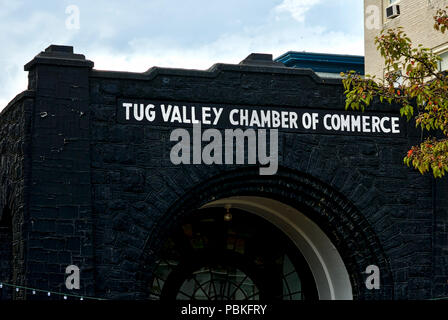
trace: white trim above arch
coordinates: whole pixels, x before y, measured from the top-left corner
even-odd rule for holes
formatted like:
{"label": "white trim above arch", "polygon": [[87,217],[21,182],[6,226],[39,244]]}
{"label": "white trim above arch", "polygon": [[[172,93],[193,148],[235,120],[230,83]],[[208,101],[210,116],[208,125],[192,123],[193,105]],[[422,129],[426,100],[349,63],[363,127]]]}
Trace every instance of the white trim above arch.
{"label": "white trim above arch", "polygon": [[275,200],[262,197],[242,196],[221,199],[206,204],[201,208],[220,207],[229,206],[255,214],[274,224],[289,237],[301,252],[308,263],[315,280],[320,300],[352,300],[353,297],[351,284],[348,272],[342,259],[339,253],[331,241],[321,229],[312,221],[302,213],[290,206]]}

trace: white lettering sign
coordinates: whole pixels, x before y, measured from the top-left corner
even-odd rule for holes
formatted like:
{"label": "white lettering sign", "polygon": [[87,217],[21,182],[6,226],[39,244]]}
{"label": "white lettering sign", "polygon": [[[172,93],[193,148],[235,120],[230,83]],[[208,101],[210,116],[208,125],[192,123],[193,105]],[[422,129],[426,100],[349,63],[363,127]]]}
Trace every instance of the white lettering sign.
{"label": "white lettering sign", "polygon": [[207,105],[194,105],[167,103],[137,103],[130,101],[124,101],[119,104],[119,119],[125,122],[129,121],[139,123],[151,123],[155,125],[190,126],[200,123],[204,126],[212,126],[222,129],[248,128],[261,129],[280,129],[292,131],[299,130],[319,133],[364,134],[396,135],[402,133],[399,116],[358,113],[354,112],[340,112],[317,110],[313,112],[290,108],[242,107]]}

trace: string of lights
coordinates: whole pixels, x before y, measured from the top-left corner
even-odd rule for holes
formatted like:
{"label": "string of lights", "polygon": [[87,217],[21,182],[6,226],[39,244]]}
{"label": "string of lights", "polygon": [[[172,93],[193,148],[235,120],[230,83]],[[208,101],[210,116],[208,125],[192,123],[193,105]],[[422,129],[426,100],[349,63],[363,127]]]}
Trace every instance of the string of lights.
{"label": "string of lights", "polygon": [[74,298],[76,298],[82,301],[85,300],[108,300],[102,298],[92,297],[79,295],[57,292],[49,290],[45,290],[23,286],[11,284],[10,283],[0,282],[0,290],[3,290],[4,287],[9,287],[18,292],[21,290],[29,291],[32,295],[36,295],[39,293],[44,293],[49,297],[53,295],[56,296],[63,296],[63,300],[68,300],[69,297]]}

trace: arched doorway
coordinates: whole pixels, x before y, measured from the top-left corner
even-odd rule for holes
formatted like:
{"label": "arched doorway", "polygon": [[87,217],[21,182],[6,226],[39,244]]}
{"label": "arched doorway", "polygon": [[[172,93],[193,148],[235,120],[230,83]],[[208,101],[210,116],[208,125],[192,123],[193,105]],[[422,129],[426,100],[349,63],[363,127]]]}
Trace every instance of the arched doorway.
{"label": "arched doorway", "polygon": [[[307,262],[316,285],[319,299],[393,299],[394,294],[392,274],[389,263],[377,235],[362,212],[355,207],[352,202],[336,189],[307,174],[280,167],[276,176],[260,176],[256,168],[247,168],[229,171],[202,181],[194,188],[179,196],[169,209],[161,215],[150,231],[141,258],[136,291],[143,297],[150,296],[150,289],[153,283],[153,277],[159,256],[166,241],[181,223],[196,214],[199,208],[222,208],[229,203],[235,209],[239,209],[261,217],[282,231],[301,253]],[[365,285],[365,270],[368,265],[377,265],[381,271],[381,290],[368,290]]]}
{"label": "arched doorway", "polygon": [[318,298],[316,287],[311,270],[296,246],[282,231],[261,217],[237,208],[211,206],[199,210],[183,222],[180,226],[168,239],[159,255],[151,287],[151,299],[182,300],[314,300]]}
{"label": "arched doorway", "polygon": [[345,265],[338,251],[331,241],[319,227],[312,221],[299,211],[281,202],[266,198],[246,196],[226,198],[211,202],[205,205],[206,208],[212,207],[229,206],[246,210],[261,217],[274,224],[288,236],[304,257],[310,269],[318,291],[319,299],[328,300],[349,300],[353,299],[352,288],[349,275]]}

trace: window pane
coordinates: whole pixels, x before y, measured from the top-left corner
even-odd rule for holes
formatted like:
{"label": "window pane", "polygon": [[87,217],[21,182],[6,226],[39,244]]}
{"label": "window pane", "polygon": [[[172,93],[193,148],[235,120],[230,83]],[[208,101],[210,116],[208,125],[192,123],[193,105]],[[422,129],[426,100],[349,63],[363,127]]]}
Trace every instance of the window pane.
{"label": "window pane", "polygon": [[440,71],[443,71],[448,70],[448,52],[446,52],[440,55],[440,56],[442,59],[442,61],[440,61]]}

